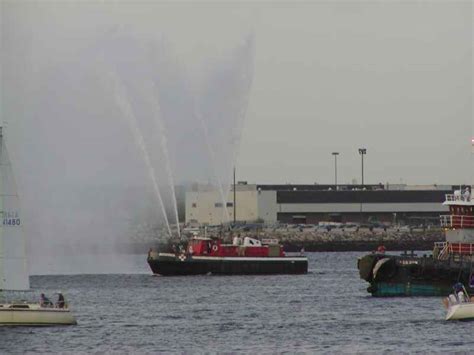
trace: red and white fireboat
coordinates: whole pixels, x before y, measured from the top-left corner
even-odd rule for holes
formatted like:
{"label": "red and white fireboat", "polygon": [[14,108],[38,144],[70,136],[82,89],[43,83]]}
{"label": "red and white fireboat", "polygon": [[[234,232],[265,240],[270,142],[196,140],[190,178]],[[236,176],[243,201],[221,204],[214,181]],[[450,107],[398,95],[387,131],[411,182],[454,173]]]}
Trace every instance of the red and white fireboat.
{"label": "red and white fireboat", "polygon": [[270,274],[307,274],[308,266],[307,257],[303,255],[291,256],[286,256],[282,246],[275,239],[265,239],[259,240],[248,237],[242,239],[236,236],[231,244],[224,244],[220,239],[204,237],[194,237],[188,242],[187,247],[172,253],[160,253],[150,250],[147,261],[154,274],[166,276],[211,274],[220,275],[247,275]]}

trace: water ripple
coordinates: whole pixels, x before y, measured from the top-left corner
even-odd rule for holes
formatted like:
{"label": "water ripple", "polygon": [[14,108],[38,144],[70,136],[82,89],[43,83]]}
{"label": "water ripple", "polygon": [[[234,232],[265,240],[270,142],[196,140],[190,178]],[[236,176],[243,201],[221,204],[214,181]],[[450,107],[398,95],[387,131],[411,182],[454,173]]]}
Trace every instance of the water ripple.
{"label": "water ripple", "polygon": [[469,352],[474,348],[472,337],[474,322],[445,322],[443,309],[439,298],[402,298],[374,299],[365,292],[366,286],[358,277],[356,266],[357,253],[311,253],[310,258],[312,273],[299,276],[213,276],[164,278],[148,274],[102,275],[36,276],[31,278],[32,287],[51,295],[60,288],[71,301],[79,324],[73,327],[19,328],[0,328],[0,353],[90,352],[141,353],[174,352],[183,353],[248,352],[269,353],[320,352],[325,353],[408,352],[412,353]]}

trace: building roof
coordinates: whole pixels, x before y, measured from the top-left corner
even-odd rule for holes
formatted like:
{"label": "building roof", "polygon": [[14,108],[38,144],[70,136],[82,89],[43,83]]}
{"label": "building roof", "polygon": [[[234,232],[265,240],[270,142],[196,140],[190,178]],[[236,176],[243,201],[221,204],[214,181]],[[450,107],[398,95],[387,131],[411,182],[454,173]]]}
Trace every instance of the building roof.
{"label": "building roof", "polygon": [[[323,184],[278,184],[274,185],[270,184],[264,184],[262,185],[257,185],[257,190],[268,191],[309,191],[336,190],[335,185]],[[384,185],[380,184],[376,184],[372,185],[337,185],[338,190],[351,190],[355,189],[362,190],[363,188],[367,190],[381,190],[385,189]]]}

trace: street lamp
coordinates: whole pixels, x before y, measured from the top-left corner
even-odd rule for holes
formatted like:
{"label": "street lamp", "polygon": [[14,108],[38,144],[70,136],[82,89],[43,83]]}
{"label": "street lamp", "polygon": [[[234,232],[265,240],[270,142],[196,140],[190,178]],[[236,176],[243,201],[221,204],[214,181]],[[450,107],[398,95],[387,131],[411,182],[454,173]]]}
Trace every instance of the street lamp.
{"label": "street lamp", "polygon": [[366,154],[367,150],[366,148],[360,148],[358,149],[360,156],[361,154],[361,162],[362,170],[361,168],[362,176],[362,188],[364,188],[364,155]]}
{"label": "street lamp", "polygon": [[337,191],[337,157],[339,154],[339,152],[332,152],[333,157],[334,155],[335,163],[335,188]]}
{"label": "street lamp", "polygon": [[234,165],[233,172],[233,215],[234,229],[236,225],[236,169]]}

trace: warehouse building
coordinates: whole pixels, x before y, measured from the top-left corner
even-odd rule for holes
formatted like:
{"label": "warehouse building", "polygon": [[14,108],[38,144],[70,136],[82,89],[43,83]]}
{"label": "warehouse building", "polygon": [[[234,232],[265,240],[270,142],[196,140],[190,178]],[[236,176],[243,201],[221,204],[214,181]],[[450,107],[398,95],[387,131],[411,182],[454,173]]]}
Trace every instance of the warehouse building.
{"label": "warehouse building", "polygon": [[[333,185],[258,185],[242,182],[236,185],[236,221],[249,223],[262,222],[269,224],[279,223],[302,224],[316,224],[323,221],[344,222],[366,222],[370,221],[411,224],[418,224],[422,222],[437,223],[440,214],[447,213],[448,209],[442,205],[446,194],[451,192],[460,187],[449,185],[417,185],[413,186],[401,184],[395,185],[338,185],[337,188]],[[224,200],[221,193],[211,186],[196,185],[186,193],[186,223],[193,222],[212,225],[233,221],[234,206],[232,189],[227,194],[224,208]]]}
{"label": "warehouse building", "polygon": [[[186,193],[185,200],[185,219],[186,223],[195,223],[211,225],[216,225],[228,222],[234,220],[234,208],[233,189],[225,194],[224,199],[221,192],[213,186],[207,185],[194,184]],[[256,185],[238,184],[236,187],[236,214],[236,220],[241,221],[252,222],[259,219],[258,208],[258,195]]]}

